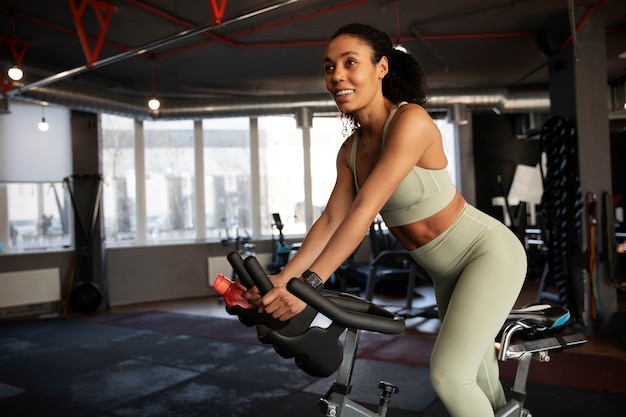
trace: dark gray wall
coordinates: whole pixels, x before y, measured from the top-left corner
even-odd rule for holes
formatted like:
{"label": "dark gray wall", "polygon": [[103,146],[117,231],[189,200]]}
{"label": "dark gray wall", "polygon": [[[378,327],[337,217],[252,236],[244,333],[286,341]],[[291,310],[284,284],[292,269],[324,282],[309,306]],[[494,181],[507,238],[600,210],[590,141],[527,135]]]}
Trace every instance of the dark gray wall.
{"label": "dark gray wall", "polygon": [[[506,195],[510,189],[516,167],[520,164],[534,166],[540,161],[540,141],[536,139],[516,139],[515,128],[516,115],[505,114],[499,115],[491,113],[473,113],[473,136],[474,166],[476,181],[476,204],[478,208],[503,221],[503,211],[502,207],[492,205],[492,197]],[[503,193],[498,183],[498,174],[502,179]]]}

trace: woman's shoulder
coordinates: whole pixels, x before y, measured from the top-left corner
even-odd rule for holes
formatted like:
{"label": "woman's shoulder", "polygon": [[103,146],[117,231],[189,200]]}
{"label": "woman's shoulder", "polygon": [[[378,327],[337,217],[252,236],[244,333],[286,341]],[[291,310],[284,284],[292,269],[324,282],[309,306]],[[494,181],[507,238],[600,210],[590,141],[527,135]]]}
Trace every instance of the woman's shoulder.
{"label": "woman's shoulder", "polygon": [[425,108],[418,104],[410,103],[406,103],[398,108],[392,122],[392,127],[403,129],[417,130],[422,131],[424,129],[428,130],[436,126],[431,116]]}
{"label": "woman's shoulder", "polygon": [[357,135],[358,129],[349,136],[344,140],[339,149],[337,157],[346,161],[344,162],[349,162],[350,155],[353,144],[357,139],[358,133]]}
{"label": "woman's shoulder", "polygon": [[427,110],[422,106],[418,104],[414,103],[408,103],[404,102],[399,104],[396,113],[399,116],[404,115],[404,117],[409,117],[426,118],[431,119],[431,117]]}
{"label": "woman's shoulder", "polygon": [[349,149],[348,150],[352,147],[352,145],[357,139],[359,130],[357,129],[349,135],[343,142],[340,148],[341,152],[345,149]]}

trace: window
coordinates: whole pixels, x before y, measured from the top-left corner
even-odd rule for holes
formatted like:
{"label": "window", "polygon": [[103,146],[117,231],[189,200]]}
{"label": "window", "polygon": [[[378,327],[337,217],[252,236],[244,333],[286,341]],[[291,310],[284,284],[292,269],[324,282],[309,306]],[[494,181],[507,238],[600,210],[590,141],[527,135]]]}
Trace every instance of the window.
{"label": "window", "polygon": [[283,233],[287,235],[292,234],[304,234],[306,230],[304,215],[304,175],[302,132],[296,128],[296,122],[294,117],[277,117],[263,117],[258,119],[259,139],[259,171],[261,188],[260,192],[261,208],[261,230],[264,235],[270,235],[272,228],[272,213],[279,213],[284,226]]}
{"label": "window", "polygon": [[145,159],[146,214],[148,241],[157,242],[196,238],[195,221],[195,189],[194,136],[193,121],[144,121]]}
{"label": "window", "polygon": [[72,233],[70,217],[71,209],[71,203],[67,190],[62,182],[58,183],[11,183],[6,185],[7,195],[9,233],[7,247],[9,251],[14,251],[69,247],[72,242]]}
{"label": "window", "polygon": [[447,170],[453,183],[458,186],[457,171],[458,167],[457,146],[457,139],[454,125],[443,119],[433,119],[440,130],[442,136],[444,151],[448,160]]}
{"label": "window", "polygon": [[311,132],[311,169],[313,217],[316,220],[321,214],[329,198],[336,181],[336,157],[341,146],[345,139],[342,134],[343,126],[341,119],[338,117],[314,117]]}
{"label": "window", "polygon": [[208,238],[226,238],[226,233],[230,236],[236,236],[237,231],[245,236],[245,232],[252,233],[252,204],[249,118],[226,118],[224,119],[209,119],[203,120],[204,187],[206,226],[206,234]]}
{"label": "window", "polygon": [[137,226],[135,174],[135,140],[134,119],[104,114],[101,117],[102,147],[102,161],[104,177],[103,196],[103,208],[105,223],[105,233],[107,241],[122,241],[137,240]]}

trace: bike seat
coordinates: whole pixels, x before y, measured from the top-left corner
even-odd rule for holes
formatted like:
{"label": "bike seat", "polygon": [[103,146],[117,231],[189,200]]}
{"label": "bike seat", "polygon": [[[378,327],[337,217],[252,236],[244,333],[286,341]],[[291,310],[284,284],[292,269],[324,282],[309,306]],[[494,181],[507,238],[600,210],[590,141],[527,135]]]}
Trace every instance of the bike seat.
{"label": "bike seat", "polygon": [[[503,328],[500,340],[500,347],[497,360],[504,361],[511,358],[520,358],[526,355],[544,361],[549,360],[548,351],[565,349],[585,343],[586,339],[581,335],[557,335],[553,337],[542,337],[538,339],[534,338],[537,333],[554,329],[565,324],[571,317],[568,309],[558,305],[546,303],[534,303],[511,311]],[[511,346],[512,336],[518,332],[531,338],[523,337],[528,341]]]}
{"label": "bike seat", "polygon": [[547,303],[533,303],[518,309],[512,310],[507,318],[507,322],[514,322],[519,323],[529,328],[539,331],[551,329],[561,326],[569,320],[570,316],[569,310],[561,306]]}

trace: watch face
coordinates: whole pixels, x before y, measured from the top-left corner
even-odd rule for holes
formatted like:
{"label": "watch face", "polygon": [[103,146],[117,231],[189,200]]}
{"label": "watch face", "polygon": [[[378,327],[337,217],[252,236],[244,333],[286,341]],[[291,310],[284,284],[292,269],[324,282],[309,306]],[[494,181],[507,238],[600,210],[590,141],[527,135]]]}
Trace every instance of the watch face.
{"label": "watch face", "polygon": [[323,284],[323,282],[319,276],[315,273],[313,272],[307,271],[305,278],[307,284],[313,288],[317,288]]}

